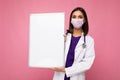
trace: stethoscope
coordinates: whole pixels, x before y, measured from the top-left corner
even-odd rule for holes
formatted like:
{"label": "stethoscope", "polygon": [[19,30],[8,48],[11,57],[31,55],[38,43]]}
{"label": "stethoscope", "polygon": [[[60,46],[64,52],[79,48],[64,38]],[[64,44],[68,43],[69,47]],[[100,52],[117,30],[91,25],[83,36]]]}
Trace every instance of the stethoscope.
{"label": "stethoscope", "polygon": [[86,37],[84,35],[84,43],[82,45],[83,49],[86,48]]}

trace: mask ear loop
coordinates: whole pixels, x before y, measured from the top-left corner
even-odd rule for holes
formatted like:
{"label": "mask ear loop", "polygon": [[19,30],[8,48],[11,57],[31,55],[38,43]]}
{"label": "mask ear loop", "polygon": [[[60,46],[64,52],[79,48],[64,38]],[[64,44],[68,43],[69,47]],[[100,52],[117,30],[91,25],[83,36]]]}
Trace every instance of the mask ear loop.
{"label": "mask ear loop", "polygon": [[84,43],[82,45],[83,48],[86,48],[86,39],[84,34]]}

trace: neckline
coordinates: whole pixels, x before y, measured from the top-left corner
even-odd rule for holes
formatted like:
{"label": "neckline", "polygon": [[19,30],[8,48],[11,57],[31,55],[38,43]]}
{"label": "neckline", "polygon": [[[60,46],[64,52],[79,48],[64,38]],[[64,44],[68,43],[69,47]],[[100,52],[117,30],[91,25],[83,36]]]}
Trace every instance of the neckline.
{"label": "neckline", "polygon": [[73,38],[80,38],[82,36],[74,36],[72,35]]}

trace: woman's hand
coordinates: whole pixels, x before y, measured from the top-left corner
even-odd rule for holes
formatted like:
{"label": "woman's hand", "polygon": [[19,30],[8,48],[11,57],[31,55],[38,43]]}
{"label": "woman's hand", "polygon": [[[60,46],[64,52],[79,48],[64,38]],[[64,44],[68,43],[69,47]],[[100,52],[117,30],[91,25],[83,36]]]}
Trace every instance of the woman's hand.
{"label": "woman's hand", "polygon": [[64,41],[66,41],[67,34],[66,36],[66,34],[62,35],[64,36]]}
{"label": "woman's hand", "polygon": [[57,68],[59,67],[53,67],[55,68],[50,68],[53,70],[59,72],[65,72],[65,68],[61,67]]}

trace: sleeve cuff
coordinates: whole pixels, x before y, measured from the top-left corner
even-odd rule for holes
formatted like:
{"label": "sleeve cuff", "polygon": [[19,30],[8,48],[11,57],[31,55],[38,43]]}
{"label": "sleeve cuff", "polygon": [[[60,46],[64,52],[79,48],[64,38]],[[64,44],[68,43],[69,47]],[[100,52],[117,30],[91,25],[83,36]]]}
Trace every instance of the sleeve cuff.
{"label": "sleeve cuff", "polygon": [[65,68],[65,72],[67,77],[71,77],[72,75],[71,76],[69,68]]}

